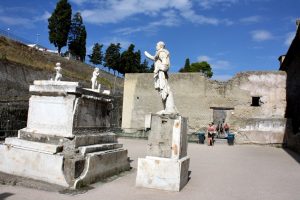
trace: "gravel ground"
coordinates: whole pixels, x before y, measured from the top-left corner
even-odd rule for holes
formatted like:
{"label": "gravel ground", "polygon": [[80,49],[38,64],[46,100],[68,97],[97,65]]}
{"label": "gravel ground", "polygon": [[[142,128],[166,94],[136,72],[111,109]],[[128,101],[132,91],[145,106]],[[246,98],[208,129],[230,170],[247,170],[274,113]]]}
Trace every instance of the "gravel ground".
{"label": "gravel ground", "polygon": [[[188,154],[191,159],[190,168],[191,174],[189,183],[179,192],[173,192],[142,188],[135,187],[135,181],[137,161],[137,157],[145,157],[147,141],[120,138],[119,142],[124,144],[124,147],[128,149],[131,160],[132,170],[98,183],[91,185],[90,187],[75,191],[64,190],[55,186],[44,185],[45,183],[21,179],[16,180],[10,177],[5,177],[11,185],[0,185],[0,200],[4,199],[9,200],[14,199],[27,200],[39,199],[48,200],[70,199],[74,200],[79,199],[97,200],[140,199],[160,199],[164,200],[169,199],[175,200],[179,199],[232,200],[281,200],[285,199],[292,200],[300,200],[300,156],[284,149],[272,147],[251,145],[240,145],[228,146],[224,144],[217,144],[212,147],[200,144],[190,143],[188,147]],[[42,191],[41,187],[46,187]],[[0,179],[4,177],[0,175]]]}

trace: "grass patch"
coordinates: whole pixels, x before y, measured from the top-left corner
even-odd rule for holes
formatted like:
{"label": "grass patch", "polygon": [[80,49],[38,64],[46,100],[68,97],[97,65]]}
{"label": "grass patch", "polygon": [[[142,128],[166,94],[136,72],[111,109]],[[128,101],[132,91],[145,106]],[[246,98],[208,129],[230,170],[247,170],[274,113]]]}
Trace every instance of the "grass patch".
{"label": "grass patch", "polygon": [[[7,37],[0,36],[0,60],[5,61],[11,61],[18,64],[31,68],[35,70],[46,70],[54,74],[55,72],[54,68],[56,63],[60,62],[63,69],[63,76],[72,81],[76,81],[83,82],[84,87],[90,87],[90,81],[94,68],[91,66],[76,60],[68,60],[62,57],[57,54],[51,53],[45,51],[41,51],[37,49],[29,47],[27,45],[5,38]],[[112,89],[115,81],[115,77],[111,74],[101,70],[100,76],[98,80],[104,87]],[[116,89],[123,90],[123,78],[117,78],[115,85]]]}

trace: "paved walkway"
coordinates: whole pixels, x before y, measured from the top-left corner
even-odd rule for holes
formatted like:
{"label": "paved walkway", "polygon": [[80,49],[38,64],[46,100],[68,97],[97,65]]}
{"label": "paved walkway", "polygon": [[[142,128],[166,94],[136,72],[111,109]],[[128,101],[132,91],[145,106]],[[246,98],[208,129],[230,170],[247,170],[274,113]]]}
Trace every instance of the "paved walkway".
{"label": "paved walkway", "polygon": [[184,200],[200,199],[207,200],[273,200],[300,200],[300,156],[288,152],[280,148],[249,145],[241,145],[229,146],[221,144],[210,147],[193,143],[188,145],[188,154],[191,159],[190,167],[191,173],[191,179],[181,192],[172,192],[135,187],[135,178],[136,174],[137,158],[145,156],[147,141],[143,140],[123,139],[119,139],[119,142],[124,144],[124,147],[128,149],[130,158],[134,161],[131,164],[134,170],[106,183],[99,183],[92,185],[93,189],[81,194],[61,194],[57,192],[50,192],[15,186],[0,186],[0,200],[4,199],[7,200],[14,199],[31,200],[35,199],[52,200],[69,199],[75,200],[79,199],[96,200],[120,200],[124,199],[133,200],[161,199]]}

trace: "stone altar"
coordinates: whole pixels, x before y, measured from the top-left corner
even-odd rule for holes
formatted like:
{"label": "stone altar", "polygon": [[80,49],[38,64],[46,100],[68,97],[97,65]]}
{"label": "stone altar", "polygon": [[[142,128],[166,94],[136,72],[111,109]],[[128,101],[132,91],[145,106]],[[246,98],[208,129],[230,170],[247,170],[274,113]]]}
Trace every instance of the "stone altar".
{"label": "stone altar", "polygon": [[5,143],[0,145],[0,171],[7,173],[39,180],[66,187],[75,188],[92,183],[123,171],[131,169],[127,155],[127,150],[122,148],[122,144],[119,144],[114,133],[107,132],[110,126],[110,112],[113,108],[113,98],[110,96],[87,90],[80,87],[78,82],[54,81],[34,81],[34,84],[30,86],[31,97],[29,103],[28,119],[26,128],[19,130],[18,137],[12,138],[6,138]]}

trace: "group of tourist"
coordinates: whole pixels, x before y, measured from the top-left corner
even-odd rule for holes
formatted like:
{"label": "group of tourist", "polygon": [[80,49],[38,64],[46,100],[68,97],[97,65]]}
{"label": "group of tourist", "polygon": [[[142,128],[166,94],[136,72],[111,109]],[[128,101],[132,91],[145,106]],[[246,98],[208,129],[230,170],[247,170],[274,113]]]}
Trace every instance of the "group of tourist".
{"label": "group of tourist", "polygon": [[214,144],[214,140],[215,136],[220,137],[227,138],[229,131],[229,125],[226,123],[219,123],[216,127],[212,121],[208,126],[207,129],[207,141],[209,146],[212,146]]}

